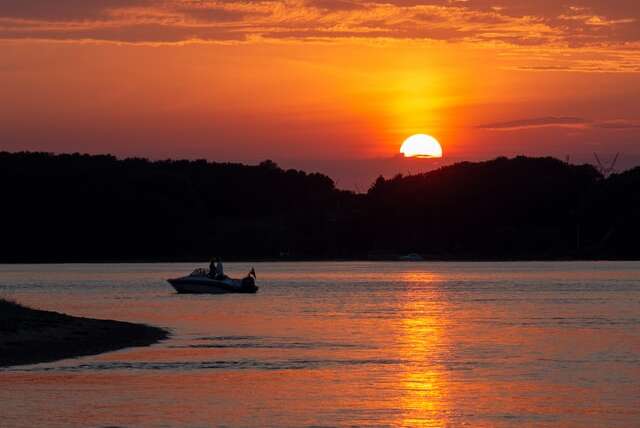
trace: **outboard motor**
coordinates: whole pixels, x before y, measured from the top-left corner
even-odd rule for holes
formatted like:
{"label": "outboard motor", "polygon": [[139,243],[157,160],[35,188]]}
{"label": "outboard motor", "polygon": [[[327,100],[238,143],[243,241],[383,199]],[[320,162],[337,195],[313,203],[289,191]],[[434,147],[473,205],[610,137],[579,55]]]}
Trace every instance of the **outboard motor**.
{"label": "outboard motor", "polygon": [[255,280],[253,276],[248,276],[244,278],[243,278],[241,282],[241,288],[243,292],[253,293],[257,291],[259,289],[258,288],[255,284]]}

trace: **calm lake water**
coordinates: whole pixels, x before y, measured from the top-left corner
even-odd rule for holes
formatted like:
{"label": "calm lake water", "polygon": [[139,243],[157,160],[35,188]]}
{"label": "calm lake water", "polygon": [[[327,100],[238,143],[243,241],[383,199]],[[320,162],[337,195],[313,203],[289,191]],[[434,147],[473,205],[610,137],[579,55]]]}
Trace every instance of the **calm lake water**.
{"label": "calm lake water", "polygon": [[[164,279],[190,272],[195,264],[32,265],[0,266],[0,295],[40,308],[91,317],[142,322],[171,329],[173,337],[158,345],[51,363],[0,369],[0,426],[7,427],[134,426],[138,427],[273,426],[445,426],[498,427],[525,426],[574,427],[640,427],[640,262],[552,263],[361,263],[255,263],[261,290],[257,295],[177,296]],[[245,275],[251,265],[244,263],[224,266],[231,276]]]}

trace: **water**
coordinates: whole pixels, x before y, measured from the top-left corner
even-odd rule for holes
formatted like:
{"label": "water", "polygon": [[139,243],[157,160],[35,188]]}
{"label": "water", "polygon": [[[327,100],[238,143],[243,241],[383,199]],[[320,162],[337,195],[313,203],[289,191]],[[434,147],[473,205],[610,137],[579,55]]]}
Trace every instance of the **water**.
{"label": "water", "polygon": [[[174,294],[164,279],[191,271],[193,264],[36,265],[0,266],[0,294],[32,306],[84,316],[140,322],[170,328],[173,337],[157,345],[44,364],[0,369],[0,425],[4,427],[134,426],[138,427],[201,426],[446,426],[499,427],[524,426],[575,427],[640,427],[640,262],[557,263],[424,263],[256,263],[261,291],[256,295],[187,296]],[[249,264],[229,264],[225,269],[236,277],[247,272]]]}

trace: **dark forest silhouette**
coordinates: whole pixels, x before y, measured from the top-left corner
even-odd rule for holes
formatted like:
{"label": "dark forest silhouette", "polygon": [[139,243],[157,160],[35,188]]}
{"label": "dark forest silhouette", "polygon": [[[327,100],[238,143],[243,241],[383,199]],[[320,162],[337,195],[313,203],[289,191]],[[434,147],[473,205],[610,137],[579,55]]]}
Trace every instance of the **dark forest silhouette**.
{"label": "dark forest silhouette", "polygon": [[464,162],[419,175],[378,178],[365,195],[336,189],[331,178],[321,174],[282,169],[269,160],[257,166],[203,161],[150,161],[143,159],[119,160],[112,156],[68,155],[0,152],[1,225],[3,230],[0,257],[1,262],[190,260],[205,259],[216,253],[228,259],[268,258],[273,259],[386,258],[413,252],[435,259],[495,259],[640,258],[640,167],[605,178],[591,165],[574,166],[553,158],[503,158],[477,163]]}

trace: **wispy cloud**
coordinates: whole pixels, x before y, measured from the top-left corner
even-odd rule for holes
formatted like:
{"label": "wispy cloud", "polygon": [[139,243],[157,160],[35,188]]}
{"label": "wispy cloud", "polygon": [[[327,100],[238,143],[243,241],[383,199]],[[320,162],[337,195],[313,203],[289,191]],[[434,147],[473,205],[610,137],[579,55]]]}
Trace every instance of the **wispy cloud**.
{"label": "wispy cloud", "polygon": [[457,1],[453,0],[410,1],[398,0],[376,1],[348,0],[287,0],[225,1],[203,0],[57,0],[4,0],[0,5],[0,38],[34,38],[75,39],[79,35],[74,31],[80,26],[97,40],[104,39],[104,27],[119,28],[120,42],[139,41],[134,26],[157,26],[158,32],[148,32],[148,41],[174,40],[175,36],[165,37],[164,30],[187,39],[211,40],[232,38],[244,39],[257,36],[311,38],[340,38],[360,35],[364,37],[423,38],[457,41],[461,36],[470,41],[497,41],[523,45],[557,43],[588,45],[616,42],[640,41],[638,21],[640,14],[637,7],[629,7],[624,0],[604,7],[602,2],[595,0],[576,1],[582,6],[558,6],[550,1],[535,2],[516,0],[491,2],[484,0]]}
{"label": "wispy cloud", "polygon": [[616,120],[606,121],[599,122],[594,124],[595,127],[599,128],[616,130],[635,129],[640,129],[640,121]]}
{"label": "wispy cloud", "polygon": [[479,125],[478,128],[484,129],[503,130],[511,130],[531,128],[556,126],[569,127],[582,127],[588,125],[591,121],[577,117],[540,117],[538,118],[533,118],[523,119]]}
{"label": "wispy cloud", "polygon": [[[131,0],[4,0],[0,2],[0,39],[58,40],[69,41],[103,41],[125,43],[183,43],[188,41],[209,42],[248,42],[258,40],[338,41],[345,39],[359,39],[434,40],[446,42],[498,46],[509,49],[522,57],[516,68],[532,71],[640,72],[640,8],[635,0],[619,0],[615,2],[600,0],[577,0],[568,5],[549,0],[533,2],[529,0],[393,0],[379,1],[349,0]],[[524,53],[534,49],[544,51],[548,58],[528,57],[527,63],[523,63]],[[580,51],[590,48],[591,54],[570,60],[562,53]]]}
{"label": "wispy cloud", "polygon": [[478,125],[477,128],[490,130],[507,131],[535,128],[550,127],[587,128],[596,129],[621,130],[632,129],[640,129],[640,121],[620,119],[596,121],[584,118],[576,117],[559,117],[550,116],[546,117],[541,117],[520,119],[511,121],[500,122]]}
{"label": "wispy cloud", "polygon": [[0,4],[0,16],[6,18],[22,19],[32,21],[58,22],[63,21],[80,21],[104,19],[108,19],[109,11],[122,8],[137,7],[150,7],[153,3],[148,0],[59,0],[55,1],[47,0],[3,0]]}

